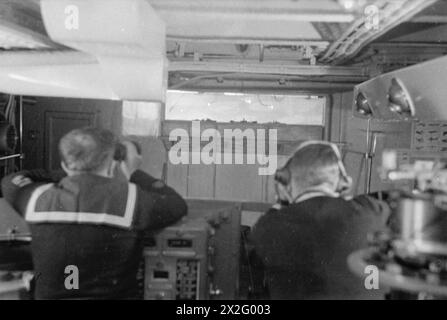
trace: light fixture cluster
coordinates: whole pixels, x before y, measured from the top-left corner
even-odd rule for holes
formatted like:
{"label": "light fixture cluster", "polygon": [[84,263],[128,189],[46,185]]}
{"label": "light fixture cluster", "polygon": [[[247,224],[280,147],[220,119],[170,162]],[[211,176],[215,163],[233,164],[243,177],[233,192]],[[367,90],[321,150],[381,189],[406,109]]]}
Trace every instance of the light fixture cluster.
{"label": "light fixture cluster", "polygon": [[372,109],[370,104],[368,100],[365,95],[361,92],[359,92],[356,97],[355,101],[356,111],[360,114],[368,117],[372,116]]}
{"label": "light fixture cluster", "polygon": [[404,84],[399,78],[394,78],[391,80],[391,84],[389,88],[387,97],[388,101],[388,106],[391,111],[403,117],[410,118],[414,117],[416,115],[415,108],[412,98]]}
{"label": "light fixture cluster", "polygon": [[[402,119],[410,119],[416,117],[416,110],[412,99],[410,94],[408,90],[404,84],[400,79],[396,78],[391,78],[390,85],[386,94],[386,106],[389,111],[398,116]],[[371,102],[367,97],[364,92],[360,91],[359,90],[355,98],[355,111],[359,114],[366,117],[372,117],[374,112],[372,107]]]}

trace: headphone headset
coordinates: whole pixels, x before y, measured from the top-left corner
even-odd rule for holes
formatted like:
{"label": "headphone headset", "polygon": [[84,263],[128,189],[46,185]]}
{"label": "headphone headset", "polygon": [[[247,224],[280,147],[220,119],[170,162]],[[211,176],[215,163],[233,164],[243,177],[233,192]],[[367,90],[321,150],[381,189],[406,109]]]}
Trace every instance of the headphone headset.
{"label": "headphone headset", "polygon": [[[290,162],[299,151],[311,145],[322,145],[329,146],[337,157],[337,163],[343,180],[349,184],[349,182],[351,179],[348,175],[345,167],[342,160],[341,154],[337,146],[333,143],[325,141],[306,141],[299,146],[289,157],[285,163],[281,168],[277,169],[274,176],[274,180],[278,183],[284,186],[289,185],[292,177],[289,167]],[[343,190],[337,190],[339,193],[346,190],[342,189]],[[299,198],[302,194],[299,194],[295,199]]]}

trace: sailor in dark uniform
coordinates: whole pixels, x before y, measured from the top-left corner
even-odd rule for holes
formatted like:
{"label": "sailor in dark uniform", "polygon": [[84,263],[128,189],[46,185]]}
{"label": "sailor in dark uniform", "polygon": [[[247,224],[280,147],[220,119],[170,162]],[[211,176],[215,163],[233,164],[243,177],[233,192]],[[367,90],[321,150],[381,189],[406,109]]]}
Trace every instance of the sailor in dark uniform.
{"label": "sailor in dark uniform", "polygon": [[349,198],[348,194],[352,184],[352,180],[347,173],[336,145],[322,141],[303,142],[283,167],[277,170],[275,177],[278,198],[280,203],[259,219],[251,234],[251,241],[255,248],[256,254],[265,267],[265,280],[272,299],[347,299],[384,297],[377,293],[366,289],[362,280],[349,272],[346,259],[350,253],[367,245],[367,233],[382,229],[388,212],[387,205],[367,196]]}
{"label": "sailor in dark uniform", "polygon": [[[30,225],[32,236],[32,252],[35,276],[35,298],[40,299],[119,299],[136,297],[138,289],[137,272],[142,253],[142,236],[144,232],[165,227],[176,222],[187,213],[186,203],[175,191],[158,180],[138,169],[141,159],[134,144],[127,142],[123,143],[126,149],[125,160],[119,163],[113,159],[118,141],[112,132],[94,128],[85,128],[71,131],[61,139],[59,146],[63,169],[68,175],[60,181],[54,181],[44,171],[24,171],[7,176],[2,181],[2,189],[4,197]],[[78,287],[67,286],[67,277],[74,268],[78,271]],[[122,171],[123,180],[115,177],[117,167]]]}

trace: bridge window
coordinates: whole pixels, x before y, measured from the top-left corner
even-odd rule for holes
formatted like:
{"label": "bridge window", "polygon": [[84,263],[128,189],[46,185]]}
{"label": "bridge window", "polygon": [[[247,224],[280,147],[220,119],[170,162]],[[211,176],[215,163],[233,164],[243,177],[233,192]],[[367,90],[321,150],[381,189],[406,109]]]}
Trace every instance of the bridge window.
{"label": "bridge window", "polygon": [[326,101],[325,97],[304,95],[286,95],[218,92],[220,93],[183,91],[179,91],[169,90],[167,94],[165,120],[211,120],[219,122],[239,122],[244,121],[262,123],[277,123],[299,125],[313,125],[324,126],[325,105]]}

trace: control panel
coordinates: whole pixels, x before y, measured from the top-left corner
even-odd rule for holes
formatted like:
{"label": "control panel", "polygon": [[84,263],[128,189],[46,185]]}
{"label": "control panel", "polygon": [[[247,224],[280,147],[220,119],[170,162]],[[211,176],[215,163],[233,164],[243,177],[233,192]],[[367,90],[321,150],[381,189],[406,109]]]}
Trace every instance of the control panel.
{"label": "control panel", "polygon": [[144,299],[151,300],[204,300],[209,298],[210,278],[210,273],[212,270],[212,255],[213,249],[210,240],[212,229],[204,219],[200,219],[190,220],[186,219],[175,225],[169,227],[154,236],[154,240],[151,246],[146,246],[144,250]]}

